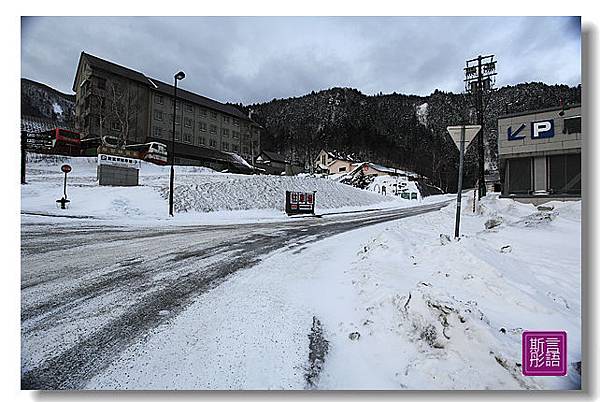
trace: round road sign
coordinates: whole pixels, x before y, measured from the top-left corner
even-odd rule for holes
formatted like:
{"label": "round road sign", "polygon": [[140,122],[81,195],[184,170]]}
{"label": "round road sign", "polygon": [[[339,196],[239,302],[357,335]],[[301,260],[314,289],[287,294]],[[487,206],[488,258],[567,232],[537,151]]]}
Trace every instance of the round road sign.
{"label": "round road sign", "polygon": [[69,173],[72,169],[70,165],[66,164],[62,165],[61,168],[62,172],[67,173]]}

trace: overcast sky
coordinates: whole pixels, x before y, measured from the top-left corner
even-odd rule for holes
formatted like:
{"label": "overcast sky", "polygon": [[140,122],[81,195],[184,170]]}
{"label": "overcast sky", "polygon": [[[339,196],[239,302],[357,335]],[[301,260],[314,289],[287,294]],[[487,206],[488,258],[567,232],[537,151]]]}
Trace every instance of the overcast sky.
{"label": "overcast sky", "polygon": [[182,69],[188,75],[180,85],[184,88],[221,101],[251,103],[300,95],[336,86],[353,87],[367,94],[396,92],[427,95],[436,89],[458,92],[463,90],[463,68],[466,59],[482,54],[496,54],[498,61],[498,86],[534,81],[575,85],[581,83],[580,19],[563,17],[496,17],[427,18],[419,17],[342,17],[338,18],[274,17],[207,17],[179,18],[37,17],[22,19],[22,76],[44,83],[63,92],[70,93],[80,52],[84,51],[139,71],[151,77],[172,83],[173,74]]}

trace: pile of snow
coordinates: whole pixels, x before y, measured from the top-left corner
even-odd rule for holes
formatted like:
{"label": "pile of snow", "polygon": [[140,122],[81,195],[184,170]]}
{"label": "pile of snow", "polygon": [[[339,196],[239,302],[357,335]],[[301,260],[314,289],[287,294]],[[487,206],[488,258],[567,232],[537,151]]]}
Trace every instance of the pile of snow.
{"label": "pile of snow", "polygon": [[[342,207],[360,207],[394,202],[391,197],[387,197],[321,178],[289,176],[254,176],[232,175],[222,176],[215,180],[211,177],[180,177],[176,185],[177,198],[175,202],[175,209],[180,212],[198,211],[209,212],[219,210],[245,210],[258,208],[284,211],[284,191],[298,191],[309,192],[316,191],[316,200],[319,210],[325,210]],[[166,187],[162,189],[163,195],[169,191]]]}
{"label": "pile of snow", "polygon": [[407,177],[401,176],[397,177],[386,175],[376,176],[372,182],[367,186],[367,190],[375,192],[379,194],[392,195],[396,195],[399,197],[407,197],[408,199],[415,198],[418,200],[422,200],[422,196],[416,182],[407,180]]}
{"label": "pile of snow", "polygon": [[[204,223],[212,221],[235,221],[241,219],[285,219],[284,208],[285,191],[316,191],[316,211],[320,213],[377,208],[385,208],[411,205],[420,201],[399,199],[356,188],[319,177],[299,176],[256,176],[222,173],[201,166],[176,166],[175,181],[175,210],[179,215],[174,220],[178,222],[191,222],[196,218]],[[170,167],[143,162],[140,171],[140,185],[135,187],[117,187],[99,186],[96,173],[97,161],[95,157],[71,157],[36,154],[30,153],[27,158],[27,185],[22,186],[21,211],[30,216],[67,216],[119,220],[124,223],[123,218],[148,222],[167,219]],[[70,164],[73,170],[68,175],[67,197],[71,201],[66,210],[58,210],[56,201],[62,197],[64,175],[59,168],[63,164]]]}
{"label": "pile of snow", "polygon": [[[125,351],[107,370],[94,378],[86,387],[104,389],[425,389],[580,389],[581,319],[580,202],[553,203],[549,212],[492,195],[483,200],[481,213],[463,212],[460,241],[452,240],[455,204],[436,212],[356,230],[305,246],[303,253],[284,252],[273,255],[252,269],[240,270],[231,279],[199,297],[197,301],[170,322]],[[568,375],[564,377],[526,377],[521,374],[521,333],[525,330],[566,330],[568,334]],[[323,338],[322,362],[311,366],[311,346],[317,334]],[[553,213],[553,217],[535,225],[522,224],[540,212]],[[485,223],[493,217],[503,222],[491,229],[485,229]]]}

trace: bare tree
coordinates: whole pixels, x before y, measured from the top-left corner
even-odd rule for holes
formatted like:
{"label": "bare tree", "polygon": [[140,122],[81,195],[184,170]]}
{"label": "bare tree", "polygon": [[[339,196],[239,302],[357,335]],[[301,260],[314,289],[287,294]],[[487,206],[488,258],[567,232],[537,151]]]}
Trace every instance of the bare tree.
{"label": "bare tree", "polygon": [[110,118],[111,115],[110,111],[107,111],[106,106],[105,97],[104,97],[97,93],[92,93],[91,97],[92,97],[94,103],[96,103],[96,113],[94,113],[98,116],[99,130],[99,137],[102,138],[104,133],[103,134],[103,129],[106,121]]}
{"label": "bare tree", "polygon": [[132,127],[134,126],[138,111],[137,94],[128,84],[123,88],[117,83],[113,82],[110,86],[111,104],[111,108],[112,114],[120,126],[119,145],[122,147],[127,144]]}

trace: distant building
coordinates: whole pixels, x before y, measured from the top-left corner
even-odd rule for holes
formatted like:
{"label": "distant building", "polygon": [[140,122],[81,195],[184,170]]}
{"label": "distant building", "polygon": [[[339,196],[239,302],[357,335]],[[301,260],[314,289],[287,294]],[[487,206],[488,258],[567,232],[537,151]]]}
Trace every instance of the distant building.
{"label": "distant building", "polygon": [[303,171],[302,167],[289,161],[282,155],[274,152],[262,150],[255,159],[255,166],[268,174],[281,175],[279,174],[294,175]]}
{"label": "distant building", "polygon": [[576,105],[563,108],[560,107],[501,116],[498,120],[498,144],[500,168],[502,183],[502,196],[517,198],[536,203],[543,202],[551,198],[556,199],[577,198],[581,196],[581,149],[582,145],[581,106]]}
{"label": "distant building", "polygon": [[331,174],[350,172],[360,161],[352,155],[347,155],[334,151],[327,151],[322,149],[319,153],[313,164],[315,171]]}
{"label": "distant building", "polygon": [[356,174],[360,171],[366,176],[372,175],[379,176],[383,176],[387,175],[392,176],[399,176],[404,178],[407,180],[415,180],[422,177],[414,172],[410,172],[400,169],[387,167],[385,166],[369,162],[363,162],[356,165],[350,174]]}
{"label": "distant building", "polygon": [[285,168],[288,162],[284,156],[277,153],[263,150],[259,154],[256,158],[255,161],[256,166],[264,170],[268,174],[275,174],[277,175],[285,172]]}
{"label": "distant building", "polygon": [[[108,135],[123,138],[129,143],[161,142],[168,146],[168,152],[172,152],[173,116],[173,86],[147,76],[142,73],[82,52],[79,61],[73,87],[76,94],[75,105],[76,126],[84,138]],[[259,153],[261,127],[238,109],[194,93],[178,88],[175,136],[175,164],[198,164],[220,169],[232,169],[238,161],[231,153],[239,155],[248,162]]]}

